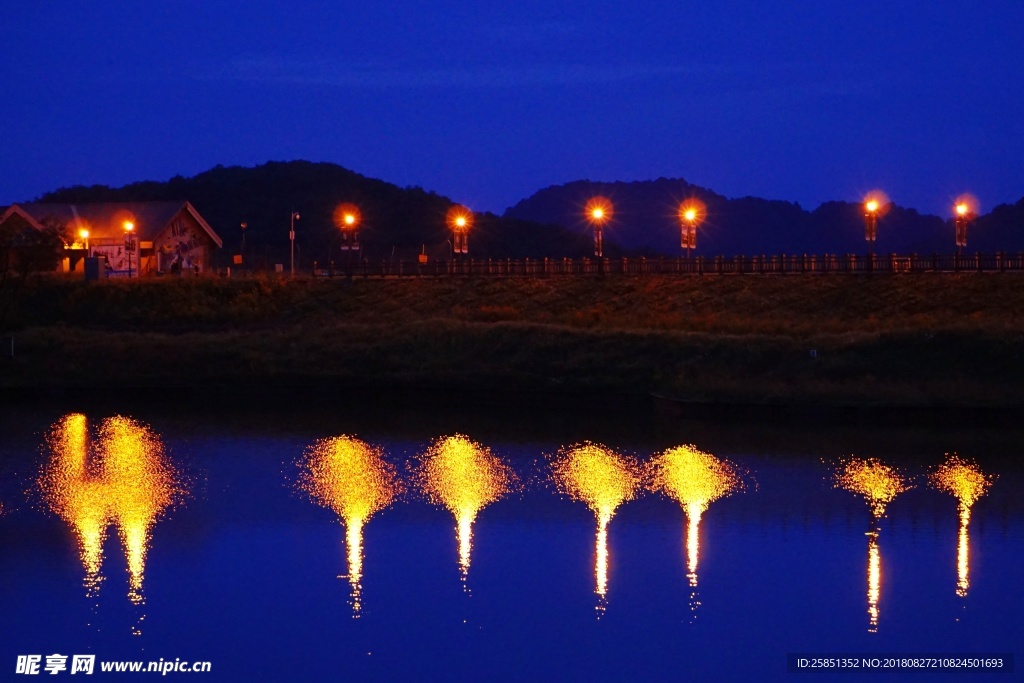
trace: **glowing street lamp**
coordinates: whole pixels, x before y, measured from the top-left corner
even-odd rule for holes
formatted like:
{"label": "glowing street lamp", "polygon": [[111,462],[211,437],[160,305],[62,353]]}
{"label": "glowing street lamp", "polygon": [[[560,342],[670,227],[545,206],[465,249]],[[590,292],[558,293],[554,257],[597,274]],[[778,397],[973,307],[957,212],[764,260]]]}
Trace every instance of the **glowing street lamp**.
{"label": "glowing street lamp", "polygon": [[132,253],[135,248],[135,241],[134,232],[135,226],[133,222],[129,220],[123,223],[125,234],[125,246],[128,257],[128,277],[132,278]]}
{"label": "glowing street lamp", "polygon": [[454,254],[468,254],[468,233],[473,224],[474,216],[472,211],[463,205],[454,205],[447,211],[446,220],[447,225],[453,234],[452,249]]}
{"label": "glowing street lamp", "polygon": [[351,279],[351,272],[352,252],[361,250],[358,241],[358,229],[361,222],[361,212],[355,204],[349,203],[342,203],[335,209],[333,218],[336,226],[340,230],[342,243],[340,249],[348,253],[348,275]]}
{"label": "glowing street lamp", "polygon": [[866,201],[865,207],[866,239],[872,249],[877,236],[877,225],[879,205],[878,201],[873,199]]}
{"label": "glowing street lamp", "polygon": [[963,249],[967,243],[967,230],[970,217],[970,206],[964,201],[959,201],[955,207],[955,242],[957,249],[957,257],[961,256]]}
{"label": "glowing street lamp", "polygon": [[88,257],[89,253],[89,230],[83,228],[79,230],[79,236],[83,243]]}
{"label": "glowing street lamp", "polygon": [[690,200],[680,204],[678,213],[681,229],[681,247],[685,248],[687,252],[687,259],[689,259],[691,254],[691,250],[696,248],[696,231],[697,227],[702,221],[706,211],[704,205],[697,200]]}
{"label": "glowing street lamp", "polygon": [[290,214],[290,229],[289,233],[290,247],[290,256],[291,260],[290,265],[290,274],[293,279],[295,274],[294,251],[295,234],[294,225],[295,221],[300,219],[300,216],[298,212],[292,211]]}
{"label": "glowing street lamp", "polygon": [[868,271],[873,270],[874,262],[874,246],[877,235],[877,228],[878,220],[887,202],[883,200],[883,195],[876,191],[865,198],[864,206],[865,228],[865,237],[869,247],[868,262]]}
{"label": "glowing street lamp", "polygon": [[612,218],[614,210],[613,206],[610,200],[602,196],[594,196],[587,203],[584,211],[586,219],[590,222],[594,230],[594,255],[599,258],[603,258],[603,230],[606,223]]}

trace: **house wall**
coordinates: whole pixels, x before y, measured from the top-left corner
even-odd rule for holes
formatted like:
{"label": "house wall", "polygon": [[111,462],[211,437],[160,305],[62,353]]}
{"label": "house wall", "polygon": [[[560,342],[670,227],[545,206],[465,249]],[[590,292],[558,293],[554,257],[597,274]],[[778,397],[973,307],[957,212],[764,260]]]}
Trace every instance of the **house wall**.
{"label": "house wall", "polygon": [[132,275],[144,274],[145,270],[139,268],[140,261],[139,256],[138,239],[134,240],[134,249],[130,250],[126,248],[124,239],[116,238],[97,238],[90,240],[90,246],[93,256],[105,257],[110,269],[118,273],[127,274],[130,268]]}
{"label": "house wall", "polygon": [[148,272],[170,272],[175,261],[181,264],[183,270],[193,270],[198,267],[199,272],[212,271],[214,242],[187,210],[182,209],[153,240],[152,254],[146,255],[147,249],[143,254],[143,263]]}

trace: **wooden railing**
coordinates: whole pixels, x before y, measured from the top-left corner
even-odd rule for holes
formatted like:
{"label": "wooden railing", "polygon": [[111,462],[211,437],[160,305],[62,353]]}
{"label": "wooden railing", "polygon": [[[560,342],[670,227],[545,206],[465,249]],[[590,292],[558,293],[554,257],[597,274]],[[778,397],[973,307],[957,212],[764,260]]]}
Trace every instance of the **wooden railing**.
{"label": "wooden railing", "polygon": [[868,274],[874,273],[887,274],[941,272],[987,272],[1024,271],[1024,253],[1009,254],[1000,252],[995,254],[949,255],[875,255],[872,260],[866,255],[845,254],[801,255],[762,255],[758,256],[671,258],[660,257],[650,258],[588,259],[465,259],[432,261],[425,263],[401,261],[364,261],[347,265],[326,268],[314,263],[313,273],[315,277],[435,277],[461,276],[484,277],[526,277],[616,275],[729,275]]}

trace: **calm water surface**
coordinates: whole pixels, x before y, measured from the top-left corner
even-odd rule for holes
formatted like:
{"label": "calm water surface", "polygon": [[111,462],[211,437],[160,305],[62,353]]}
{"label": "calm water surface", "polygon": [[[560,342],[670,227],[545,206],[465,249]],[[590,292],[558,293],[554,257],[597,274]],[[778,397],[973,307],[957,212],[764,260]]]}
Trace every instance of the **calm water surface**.
{"label": "calm water surface", "polygon": [[[1013,653],[1024,640],[1024,511],[1019,431],[1001,428],[707,421],[643,415],[424,406],[257,410],[124,403],[112,405],[57,403],[5,408],[0,421],[0,591],[0,680],[14,680],[18,655],[95,654],[98,661],[210,661],[210,674],[167,674],[206,680],[672,680],[878,680],[880,674],[788,673],[787,653]],[[636,487],[603,516],[599,504],[561,494],[551,475],[551,462],[586,440],[638,462]],[[643,488],[654,455],[687,443],[731,467],[740,485],[698,508]],[[897,468],[906,485],[876,518],[864,496],[834,486],[832,466],[849,456],[873,458]],[[926,475],[955,450],[995,481],[962,517],[956,496],[929,485]],[[311,463],[316,445],[349,458],[317,471]],[[891,676],[891,680],[973,680],[971,673]],[[598,475],[598,497],[621,489],[614,468]],[[354,456],[331,437],[354,435],[372,448]],[[327,493],[309,493],[311,476],[344,482]],[[441,438],[458,434],[478,450],[464,453]],[[421,456],[433,447],[442,469],[429,470]],[[1012,680],[1015,674],[994,674],[984,680]]]}

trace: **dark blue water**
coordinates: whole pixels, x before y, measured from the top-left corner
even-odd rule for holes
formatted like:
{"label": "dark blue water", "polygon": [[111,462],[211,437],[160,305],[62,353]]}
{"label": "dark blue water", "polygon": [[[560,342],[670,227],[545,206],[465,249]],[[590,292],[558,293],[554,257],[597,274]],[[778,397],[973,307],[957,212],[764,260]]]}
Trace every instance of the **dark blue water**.
{"label": "dark blue water", "polygon": [[[104,544],[102,582],[96,595],[87,595],[77,542],[68,525],[44,506],[33,483],[46,458],[42,435],[69,407],[44,405],[6,410],[0,421],[0,499],[6,511],[0,518],[0,680],[14,680],[18,654],[95,654],[97,660],[210,661],[210,674],[168,674],[212,681],[287,680],[833,680],[973,680],[973,674],[788,673],[788,653],[1013,653],[1024,640],[1024,500],[1024,477],[1016,455],[1020,434],[1003,428],[942,430],[893,426],[712,423],[651,416],[495,415],[427,409],[297,412],[194,411],[131,405],[83,411],[95,422],[116,412],[130,414],[160,434],[174,463],[190,480],[191,496],[153,526],[140,606],[128,600],[128,576],[122,543],[112,528]],[[466,583],[461,582],[453,515],[414,497],[377,513],[365,526],[361,615],[354,619],[346,573],[345,530],[334,514],[295,491],[296,460],[314,440],[347,432],[382,446],[399,469],[436,436],[464,432],[507,460],[528,484],[525,490],[485,508],[475,522],[471,565]],[[610,524],[608,605],[599,620],[595,590],[595,521],[590,511],[544,487],[544,455],[586,438],[645,458],[666,447],[689,442],[748,469],[757,486],[711,504],[701,523],[696,589],[687,582],[686,523],[679,503],[649,494],[621,507]],[[969,530],[969,589],[957,595],[958,521],[955,498],[922,486],[891,502],[877,537],[881,568],[876,629],[868,615],[868,509],[860,498],[831,486],[825,460],[851,454],[877,456],[918,475],[953,449],[973,457],[999,480],[974,507]],[[1014,674],[996,674],[985,679],[1012,680]]]}

